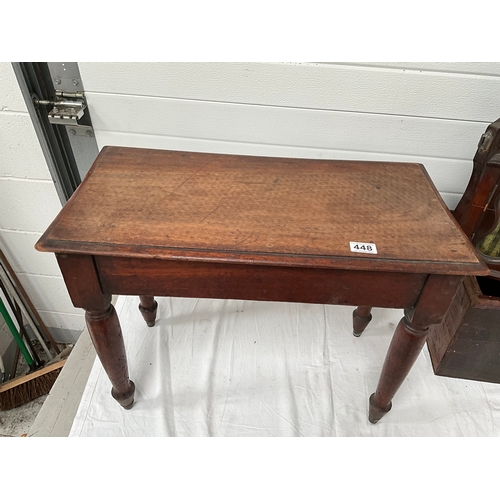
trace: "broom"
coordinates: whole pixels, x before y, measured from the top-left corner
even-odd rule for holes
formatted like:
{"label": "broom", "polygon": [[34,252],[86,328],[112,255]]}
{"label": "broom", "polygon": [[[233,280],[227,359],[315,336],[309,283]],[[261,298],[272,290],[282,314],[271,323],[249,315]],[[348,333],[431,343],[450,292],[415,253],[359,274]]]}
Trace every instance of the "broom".
{"label": "broom", "polygon": [[41,396],[49,393],[59,374],[66,361],[65,359],[47,365],[47,366],[23,376],[18,377],[1,385],[0,386],[0,410],[9,410],[16,407],[31,401]]}
{"label": "broom", "polygon": [[[24,327],[23,322],[22,313],[19,306],[15,300],[16,299],[10,297],[4,285],[0,278],[0,289],[3,293],[8,305],[13,313],[16,320],[19,326],[19,332],[21,339],[25,341],[33,358],[37,368],[43,366],[43,362],[41,361],[28,336]],[[10,375],[9,379],[15,378],[16,369],[14,368]],[[16,341],[17,346],[16,350],[18,354],[20,353],[19,346]],[[14,366],[17,367],[17,360]]]}
{"label": "broom", "polygon": [[46,366],[37,370],[36,364],[19,335],[0,297],[0,312],[4,319],[28,365],[30,370],[26,375],[18,377],[1,385],[0,386],[0,410],[9,410],[26,403],[46,394],[50,391],[60,372],[66,360],[61,360],[56,362],[47,364]]}

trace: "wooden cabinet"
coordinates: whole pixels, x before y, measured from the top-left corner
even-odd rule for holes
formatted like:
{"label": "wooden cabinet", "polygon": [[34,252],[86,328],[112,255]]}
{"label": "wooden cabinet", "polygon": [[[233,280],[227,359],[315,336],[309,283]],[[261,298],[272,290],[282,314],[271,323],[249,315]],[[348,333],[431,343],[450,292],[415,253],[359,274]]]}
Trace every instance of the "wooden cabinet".
{"label": "wooden cabinet", "polygon": [[444,320],[441,324],[431,326],[427,342],[434,370],[437,375],[496,383],[500,383],[500,219],[500,119],[490,125],[479,141],[478,149],[474,158],[474,169],[468,186],[454,213],[455,217],[490,269],[490,275],[486,277],[466,277],[452,303]]}

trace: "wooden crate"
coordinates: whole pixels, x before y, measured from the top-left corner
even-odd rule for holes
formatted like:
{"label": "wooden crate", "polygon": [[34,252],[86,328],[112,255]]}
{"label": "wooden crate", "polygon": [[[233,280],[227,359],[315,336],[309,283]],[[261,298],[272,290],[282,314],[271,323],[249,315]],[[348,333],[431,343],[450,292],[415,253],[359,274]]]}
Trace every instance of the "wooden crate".
{"label": "wooden crate", "polygon": [[432,326],[427,342],[435,374],[443,376],[496,383],[500,383],[500,281],[492,278],[482,278],[466,277],[444,320],[441,324]]}

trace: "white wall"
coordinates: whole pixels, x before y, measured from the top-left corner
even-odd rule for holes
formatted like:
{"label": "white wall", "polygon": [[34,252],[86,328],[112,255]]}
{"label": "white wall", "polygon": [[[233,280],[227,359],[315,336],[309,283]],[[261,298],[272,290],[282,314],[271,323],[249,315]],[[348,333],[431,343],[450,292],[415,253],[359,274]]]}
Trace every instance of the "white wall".
{"label": "white wall", "polygon": [[56,340],[70,342],[74,342],[84,327],[83,311],[73,307],[53,254],[37,252],[33,246],[62,207],[58,197],[11,64],[3,62],[0,66],[0,246],[11,264],[37,310]]}
{"label": "white wall", "polygon": [[[213,152],[297,157],[416,161],[424,164],[450,208],[454,208],[468,182],[478,141],[488,124],[500,117],[500,63],[156,63],[79,63],[99,147],[117,145]],[[10,63],[0,63],[0,243],[48,326],[77,334],[84,326],[83,312],[72,306],[53,255],[36,252],[33,245],[60,209],[60,204]]]}
{"label": "white wall", "polygon": [[488,124],[500,117],[500,63],[194,63],[79,63],[99,147],[117,145],[227,153],[298,157],[409,161],[423,162],[450,209],[455,207],[468,182],[472,168],[472,159],[479,139]]}

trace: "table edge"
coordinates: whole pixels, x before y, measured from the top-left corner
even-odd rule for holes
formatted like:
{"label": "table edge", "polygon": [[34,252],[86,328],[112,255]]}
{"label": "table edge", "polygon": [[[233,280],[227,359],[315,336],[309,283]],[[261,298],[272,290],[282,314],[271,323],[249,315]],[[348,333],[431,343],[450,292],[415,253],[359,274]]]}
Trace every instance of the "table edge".
{"label": "table edge", "polygon": [[454,275],[468,275],[485,276],[489,274],[489,267],[481,261],[468,263],[396,260],[397,259],[374,259],[367,255],[362,257],[308,255],[294,254],[268,253],[205,250],[184,248],[172,248],[145,246],[139,251],[130,246],[113,244],[101,244],[78,242],[78,248],[72,248],[59,242],[48,243],[42,236],[35,246],[38,251],[59,254],[88,255],[92,256],[96,255],[133,258],[216,263],[233,263],[237,264],[337,269],[418,273]]}
{"label": "table edge", "polygon": [[[145,148],[130,148],[118,146],[104,146],[83,180],[35,245],[36,250],[44,252],[91,255],[113,255],[119,257],[146,258],[155,258],[165,260],[177,260],[265,265],[273,265],[293,267],[310,267],[375,271],[386,271],[459,275],[470,275],[485,276],[489,274],[489,268],[480,257],[445,203],[423,164],[416,162],[391,162],[363,160],[345,160],[352,163],[399,163],[414,167],[422,171],[453,224],[462,234],[464,241],[478,261],[461,263],[441,261],[413,261],[382,258],[374,259],[368,255],[344,256],[334,256],[246,252],[234,250],[223,250],[191,248],[143,246],[138,251],[137,246],[61,240],[51,240],[50,235],[68,208],[74,201],[78,192],[112,149],[147,149]],[[308,158],[304,160],[327,161],[344,161],[344,160],[314,159]],[[222,155],[217,153],[192,152],[207,155]],[[284,157],[272,157],[272,159],[291,159]],[[256,156],[252,155],[232,155],[223,156]]]}

